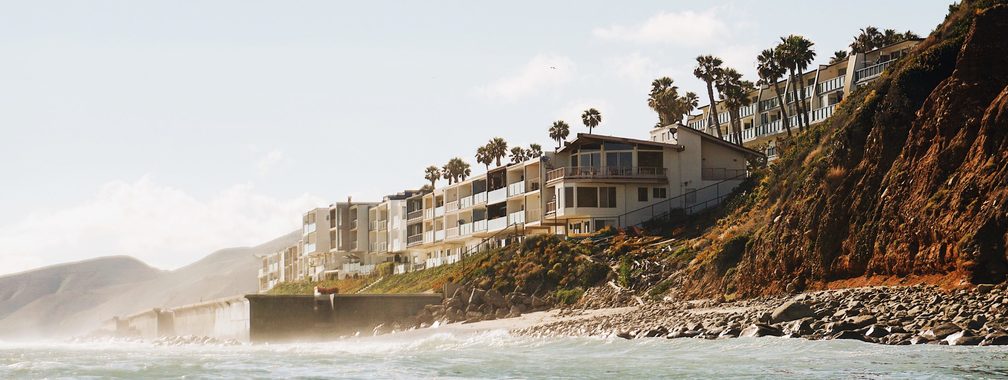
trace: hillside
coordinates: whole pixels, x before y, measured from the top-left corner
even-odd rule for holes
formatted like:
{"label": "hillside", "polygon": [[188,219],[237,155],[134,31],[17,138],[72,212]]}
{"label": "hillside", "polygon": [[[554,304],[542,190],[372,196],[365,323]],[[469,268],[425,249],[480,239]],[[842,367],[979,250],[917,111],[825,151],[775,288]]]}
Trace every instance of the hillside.
{"label": "hillside", "polygon": [[135,259],[123,256],[102,258],[38,269],[0,278],[0,338],[22,338],[71,335],[89,331],[113,316],[130,314],[147,308],[179,306],[204,300],[257,292],[258,288],[257,273],[260,261],[255,255],[274,251],[298,241],[299,235],[295,232],[254,247],[233,248],[217,251],[194,263],[173,271],[158,271]]}
{"label": "hillside", "polygon": [[953,285],[1004,281],[1008,270],[1006,251],[1008,224],[1008,75],[1008,8],[1003,1],[962,1],[924,42],[876,81],[845,98],[832,118],[806,132],[762,175],[756,189],[739,208],[693,244],[701,251],[692,264],[686,288],[693,296],[724,294],[747,296],[824,287],[896,282],[923,282]]}

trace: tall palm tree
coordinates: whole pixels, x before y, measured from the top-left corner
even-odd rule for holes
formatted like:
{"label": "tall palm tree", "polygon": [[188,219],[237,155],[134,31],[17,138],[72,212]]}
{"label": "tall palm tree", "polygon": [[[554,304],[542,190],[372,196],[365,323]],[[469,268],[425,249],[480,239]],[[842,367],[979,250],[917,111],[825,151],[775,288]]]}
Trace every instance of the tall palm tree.
{"label": "tall palm tree", "polygon": [[868,26],[859,30],[861,32],[856,36],[850,46],[852,53],[864,53],[878,48],[883,45],[884,36],[875,26]]}
{"label": "tall palm tree", "polygon": [[900,33],[893,29],[885,29],[882,33],[882,46],[886,46],[892,44],[894,44],[903,40],[904,36]]}
{"label": "tall palm tree", "polygon": [[790,35],[786,37],[781,37],[781,42],[778,46],[780,63],[790,71],[790,77],[789,84],[792,88],[793,98],[798,115],[797,119],[800,131],[808,126],[808,116],[804,98],[805,90],[803,76],[803,72],[815,57],[815,53],[812,49],[813,43],[801,36],[797,35]]}
{"label": "tall palm tree", "polygon": [[681,122],[684,116],[693,110],[698,103],[698,99],[695,93],[687,92],[685,96],[679,96],[677,90],[679,89],[673,85],[673,80],[667,77],[656,78],[652,83],[652,87],[648,99],[648,106],[658,114],[659,118],[658,127]]}
{"label": "tall palm tree", "polygon": [[600,124],[602,120],[602,115],[597,109],[593,108],[589,108],[588,110],[585,110],[581,116],[584,125],[589,128],[589,134],[592,134],[592,129]]}
{"label": "tall palm tree", "polygon": [[723,103],[727,108],[733,140],[737,145],[742,145],[742,128],[739,113],[740,108],[750,105],[752,101],[749,95],[754,89],[754,85],[749,81],[742,80],[742,74],[731,68],[725,68],[722,72],[715,84],[721,95]]}
{"label": "tall palm tree", "polygon": [[436,166],[432,165],[425,168],[425,177],[430,183],[432,190],[434,187],[436,182],[441,176],[441,170]]}
{"label": "tall palm tree", "polygon": [[487,170],[489,170],[489,166],[493,163],[493,158],[489,152],[488,145],[478,147],[475,157],[477,162],[485,165]]}
{"label": "tall palm tree", "polygon": [[457,173],[459,176],[458,182],[464,181],[465,179],[471,175],[471,169],[469,164],[460,158],[455,158],[458,160]]}
{"label": "tall palm tree", "polygon": [[917,34],[909,30],[902,34],[902,40],[906,40],[917,39],[921,38]]}
{"label": "tall palm tree", "polygon": [[717,137],[722,138],[720,127],[717,116],[718,115],[713,85],[720,74],[722,61],[720,58],[709,55],[696,57],[697,65],[694,71],[694,76],[702,80],[706,83],[710,107],[710,111],[708,117],[708,128],[715,128],[717,131]]}
{"label": "tall palm tree", "polygon": [[782,114],[782,123],[787,132],[789,139],[792,135],[789,118],[786,107],[783,102],[781,90],[779,84],[780,79],[785,75],[787,71],[780,63],[775,49],[765,49],[757,56],[757,72],[760,79],[758,83],[761,85],[773,88],[776,99]]}
{"label": "tall palm tree", "polygon": [[557,149],[561,148],[562,142],[568,137],[570,129],[569,125],[565,121],[560,120],[554,121],[552,125],[549,130],[549,137],[553,140],[557,142]]}
{"label": "tall palm tree", "polygon": [[515,164],[523,162],[528,158],[528,154],[525,149],[520,146],[516,146],[511,148],[510,152],[511,164]]}
{"label": "tall palm tree", "polygon": [[501,166],[501,159],[507,156],[508,150],[507,144],[505,140],[499,137],[495,137],[490,140],[487,145],[487,150],[490,155],[495,161],[497,166]]}
{"label": "tall palm tree", "polygon": [[847,51],[844,50],[840,50],[833,53],[835,54],[831,57],[829,62],[831,65],[848,59],[849,55]]}
{"label": "tall palm tree", "polygon": [[541,157],[543,153],[540,145],[535,143],[531,143],[526,151],[528,158],[537,158]]}
{"label": "tall palm tree", "polygon": [[448,181],[448,185],[451,185],[456,177],[454,174],[454,170],[453,163],[450,161],[443,166],[442,165],[441,172],[442,178]]}

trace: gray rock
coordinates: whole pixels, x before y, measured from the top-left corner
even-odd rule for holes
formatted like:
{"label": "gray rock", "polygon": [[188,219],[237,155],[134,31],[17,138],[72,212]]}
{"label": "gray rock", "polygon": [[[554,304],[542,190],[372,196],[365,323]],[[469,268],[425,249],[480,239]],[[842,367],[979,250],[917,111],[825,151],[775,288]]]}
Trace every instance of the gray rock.
{"label": "gray rock", "polygon": [[751,325],[740,332],[740,337],[752,337],[775,336],[782,336],[783,332],[778,328],[765,324],[761,323],[757,323]]}
{"label": "gray rock", "polygon": [[855,331],[848,330],[846,331],[842,331],[832,336],[832,339],[841,339],[852,340],[867,341],[867,338],[862,334]]}
{"label": "gray rock", "polygon": [[980,344],[982,346],[1007,345],[1008,345],[1008,334],[1001,332],[995,332],[987,335]]}
{"label": "gray rock", "polygon": [[496,290],[490,289],[484,293],[482,297],[483,301],[495,307],[502,308],[507,306],[507,303],[502,295]]}
{"label": "gray rock", "polygon": [[771,323],[778,323],[787,322],[814,316],[815,312],[807,305],[801,302],[794,301],[790,301],[781,305],[774,310],[771,315]]}
{"label": "gray rock", "polygon": [[941,340],[949,336],[963,330],[959,326],[950,323],[946,323],[931,328],[921,333],[920,335],[931,340]]}
{"label": "gray rock", "polygon": [[885,337],[891,333],[884,327],[880,325],[876,324],[871,326],[870,326],[864,334],[865,336],[874,338],[878,338]]}
{"label": "gray rock", "polygon": [[974,346],[980,344],[983,340],[983,338],[975,335],[971,330],[963,330],[956,333],[949,335],[943,340],[950,345],[963,345]]}
{"label": "gray rock", "polygon": [[878,319],[873,315],[860,315],[845,320],[852,325],[854,329],[858,329],[866,327],[876,323]]}

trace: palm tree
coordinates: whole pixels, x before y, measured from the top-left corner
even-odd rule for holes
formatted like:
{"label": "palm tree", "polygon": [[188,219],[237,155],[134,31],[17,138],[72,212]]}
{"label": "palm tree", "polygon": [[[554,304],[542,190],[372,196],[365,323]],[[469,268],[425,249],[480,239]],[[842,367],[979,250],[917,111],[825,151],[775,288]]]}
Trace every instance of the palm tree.
{"label": "palm tree", "polygon": [[464,181],[468,177],[471,175],[471,169],[469,164],[460,158],[455,158],[458,160],[457,173],[459,176],[458,182]]}
{"label": "palm tree", "polygon": [[740,108],[750,105],[752,101],[748,94],[754,90],[752,82],[742,80],[742,74],[731,68],[724,68],[715,85],[720,93],[723,103],[727,108],[730,124],[730,129],[733,133],[734,141],[737,145],[742,145],[742,131],[739,113]]}
{"label": "palm tree", "polygon": [[553,121],[553,125],[549,128],[549,137],[553,140],[557,142],[557,149],[562,148],[561,143],[568,137],[570,129],[569,125],[565,121],[561,120]]}
{"label": "palm tree", "polygon": [[448,181],[448,185],[451,185],[456,177],[453,175],[454,169],[450,160],[449,162],[442,166],[441,172],[442,178]]}
{"label": "palm tree", "polygon": [[702,80],[706,83],[710,107],[710,111],[708,117],[708,128],[717,128],[717,137],[722,138],[722,135],[717,117],[717,108],[714,93],[713,84],[720,74],[722,61],[721,59],[710,55],[696,57],[697,65],[694,71],[695,77]]}
{"label": "palm tree", "polygon": [[583,124],[589,128],[589,134],[592,134],[592,129],[600,124],[602,120],[602,116],[598,110],[594,108],[589,108],[589,109],[584,111],[584,112],[581,116]]}
{"label": "palm tree", "polygon": [[766,49],[761,52],[757,58],[757,72],[760,79],[758,83],[763,86],[772,87],[778,104],[782,114],[782,123],[787,132],[789,139],[792,135],[789,119],[786,108],[783,102],[781,91],[779,84],[780,79],[786,74],[787,70],[781,66],[775,49]]}
{"label": "palm tree", "polygon": [[921,38],[917,34],[913,32],[908,30],[902,34],[902,40],[906,41],[905,40],[917,39]]}
{"label": "palm tree", "polygon": [[526,160],[529,154],[520,146],[516,146],[511,148],[510,153],[511,163],[514,164],[520,163]]}
{"label": "palm tree", "polygon": [[885,29],[882,34],[882,40],[881,38],[882,43],[880,47],[885,46],[899,42],[903,40],[903,35],[895,30],[893,29]]}
{"label": "palm tree", "polygon": [[878,48],[882,46],[884,38],[884,36],[875,26],[868,26],[859,30],[861,32],[856,36],[854,40],[850,45],[852,53],[864,53]]}
{"label": "palm tree", "polygon": [[464,162],[461,158],[457,157],[451,159],[443,166],[442,171],[443,178],[449,181],[449,184],[460,182],[470,175],[471,171],[468,163]]}
{"label": "palm tree", "polygon": [[797,35],[790,35],[786,37],[781,37],[781,42],[778,46],[780,63],[789,70],[791,79],[788,84],[792,86],[792,93],[798,115],[799,129],[802,130],[808,126],[808,115],[804,100],[805,88],[802,77],[803,72],[815,57],[815,53],[812,49],[813,43],[801,36]]}
{"label": "palm tree", "polygon": [[538,158],[542,156],[542,149],[540,145],[535,143],[531,143],[526,151],[528,158]]}
{"label": "palm tree", "polygon": [[839,50],[839,51],[834,52],[834,54],[830,59],[829,63],[832,65],[845,60],[848,59],[849,55],[847,51],[843,50]]}
{"label": "palm tree", "polygon": [[667,77],[661,77],[653,81],[651,90],[648,99],[648,106],[654,110],[659,116],[658,128],[669,124],[681,122],[683,117],[694,109],[698,103],[698,99],[695,93],[689,92],[684,96],[680,97],[677,91],[677,87],[673,85],[673,80]]}
{"label": "palm tree", "polygon": [[490,139],[487,145],[487,151],[491,157],[495,160],[497,166],[501,166],[501,159],[507,156],[508,150],[506,141],[504,139],[497,137]]}
{"label": "palm tree", "polygon": [[436,166],[432,165],[425,168],[425,177],[430,183],[432,190],[434,187],[436,182],[441,176],[441,170]]}
{"label": "palm tree", "polygon": [[489,170],[489,165],[493,163],[493,159],[489,152],[488,145],[478,147],[475,157],[477,162],[485,165],[487,170]]}

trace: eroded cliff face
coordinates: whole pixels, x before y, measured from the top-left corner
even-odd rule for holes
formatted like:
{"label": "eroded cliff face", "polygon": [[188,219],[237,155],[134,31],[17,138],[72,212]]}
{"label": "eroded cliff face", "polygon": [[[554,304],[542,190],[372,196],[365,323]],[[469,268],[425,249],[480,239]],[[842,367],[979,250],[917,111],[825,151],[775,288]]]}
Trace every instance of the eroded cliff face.
{"label": "eroded cliff face", "polygon": [[[823,286],[832,281],[871,276],[928,277],[945,281],[1004,282],[1008,268],[1008,9],[1003,1],[965,2],[932,35],[881,79],[849,96],[831,120],[800,137],[787,155],[770,169],[748,206],[739,210],[723,223],[704,254],[694,264],[690,283],[694,294],[733,293],[746,296]],[[745,250],[735,259],[722,257],[732,255],[727,238],[742,236]],[[734,268],[725,270],[724,260],[736,263]]]}

